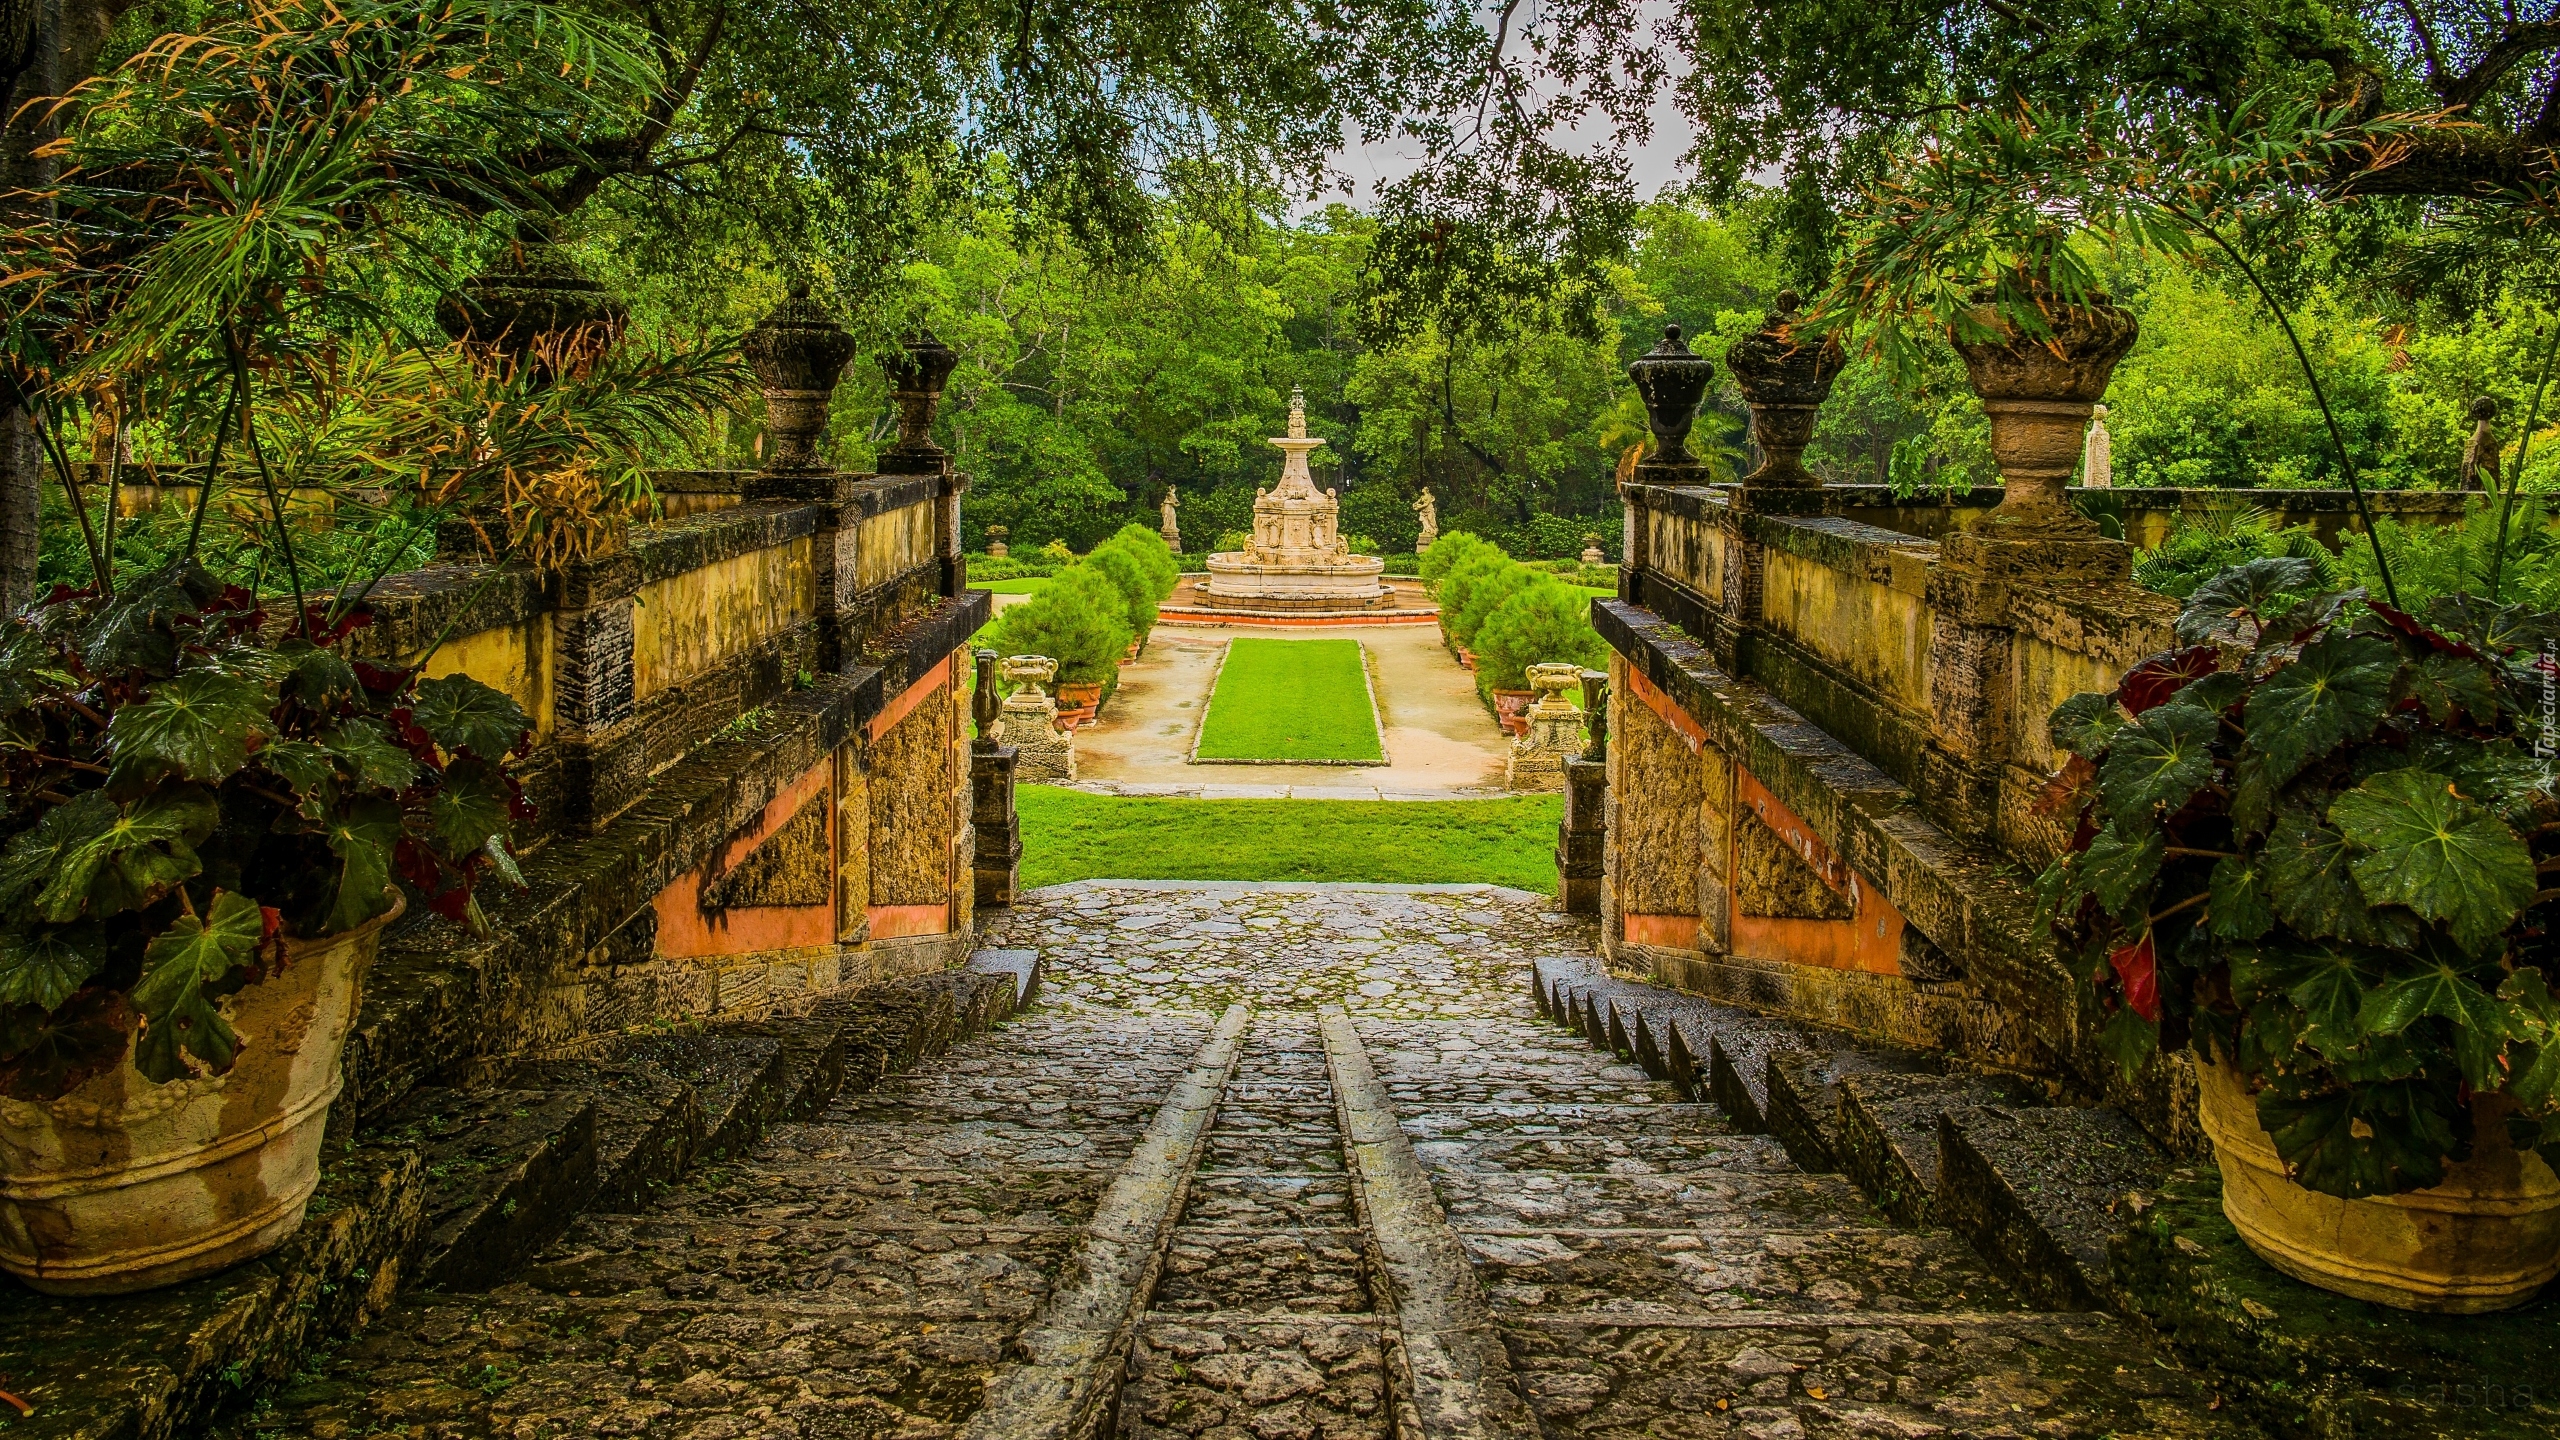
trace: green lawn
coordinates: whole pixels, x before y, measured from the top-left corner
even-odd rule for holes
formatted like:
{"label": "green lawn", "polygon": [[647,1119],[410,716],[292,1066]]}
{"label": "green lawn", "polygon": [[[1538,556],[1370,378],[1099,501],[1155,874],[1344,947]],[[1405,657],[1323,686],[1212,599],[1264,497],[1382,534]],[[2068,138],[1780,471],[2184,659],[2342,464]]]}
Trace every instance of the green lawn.
{"label": "green lawn", "polygon": [[1195,751],[1199,759],[1293,761],[1317,760],[1383,762],[1384,758],[1359,643],[1348,639],[1291,640],[1245,637],[1233,640],[1221,668]]}
{"label": "green lawn", "polygon": [[1213,800],[1095,795],[1046,785],[1025,785],[1016,792],[1024,846],[1019,883],[1030,888],[1083,879],[1281,880],[1416,883],[1492,883],[1538,892],[1554,890],[1556,831],[1562,817],[1561,795],[1458,801]]}
{"label": "green lawn", "polygon": [[1028,576],[1002,580],[969,582],[969,588],[988,591],[995,594],[1024,595],[1036,593],[1050,583],[1050,577],[1036,576]]}

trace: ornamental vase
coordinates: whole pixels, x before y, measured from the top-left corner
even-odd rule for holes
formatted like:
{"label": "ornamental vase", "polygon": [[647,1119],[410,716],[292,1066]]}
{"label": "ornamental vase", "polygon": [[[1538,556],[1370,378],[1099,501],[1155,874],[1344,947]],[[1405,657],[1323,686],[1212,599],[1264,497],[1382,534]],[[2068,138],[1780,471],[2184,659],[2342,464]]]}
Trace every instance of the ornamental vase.
{"label": "ornamental vase", "polygon": [[2344,1199],[2308,1189],[2293,1181],[2262,1124],[2244,1078],[2227,1058],[2197,1061],[2200,1121],[2215,1150],[2223,1181],[2223,1209],[2249,1247],[2274,1268],[2305,1283],[2367,1301],[2414,1311],[2461,1314],[2496,1311],[2522,1304],[2560,1273],[2560,1179],[2539,1155],[2512,1146],[2503,1121],[2512,1102],[2496,1093],[2473,1098],[2475,1137],[2470,1158],[2450,1164],[2442,1184],[2397,1195]]}
{"label": "ornamental vase", "polygon": [[273,1250],[297,1229],[317,1183],[327,1113],[342,1084],[340,1057],[381,932],[404,908],[396,895],[392,910],[354,930],[316,940],[286,939],[282,970],[218,1002],[241,1041],[231,1069],[155,1085],[135,1069],[131,1057],[50,1103],[0,1098],[0,1267],[40,1292],[57,1295],[114,1294],[156,1288],[230,1267]]}

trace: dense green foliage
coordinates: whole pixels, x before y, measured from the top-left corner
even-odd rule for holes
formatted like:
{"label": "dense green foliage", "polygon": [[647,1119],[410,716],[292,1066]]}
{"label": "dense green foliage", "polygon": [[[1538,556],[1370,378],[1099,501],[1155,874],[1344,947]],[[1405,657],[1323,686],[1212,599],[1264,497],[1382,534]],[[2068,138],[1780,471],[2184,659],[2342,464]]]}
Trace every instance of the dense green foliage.
{"label": "dense green foliage", "polygon": [[1358,641],[1338,638],[1284,639],[1245,636],[1229,642],[1197,739],[1196,754],[1200,759],[1274,761],[1313,760],[1385,763],[1379,727],[1366,670],[1367,658]]}
{"label": "dense green foliage", "polygon": [[1058,684],[1106,684],[1115,678],[1119,662],[1137,635],[1129,621],[1134,602],[1101,571],[1083,563],[1061,569],[1029,599],[1005,609],[981,634],[978,643],[1003,655],[1042,655],[1059,661]]}
{"label": "dense green foliage", "polygon": [[1555,887],[1554,836],[1562,815],[1560,796],[1457,801],[1204,800],[1096,795],[1045,785],[1025,785],[1016,795],[1025,846],[1019,883],[1029,888],[1094,878],[1395,883],[1490,883],[1546,894]]}
{"label": "dense green foliage", "polygon": [[2258,1116],[2300,1183],[2337,1196],[2392,1194],[2433,1185],[2473,1143],[2471,1096],[2501,1093],[2516,1107],[2506,1124],[2517,1142],[2560,1156],[2560,1004],[2548,987],[2559,966],[2539,875],[2560,862],[2559,811],[2538,746],[2549,652],[2560,618],[2458,597],[2434,601],[2425,623],[2377,604],[2350,620],[2352,594],[2326,589],[2313,562],[2269,557],[2228,570],[2195,590],[2177,623],[2185,648],[2144,661],[2114,691],[2077,695],[2052,715],[2052,743],[2072,757],[2049,799],[2077,829],[2069,851],[2045,874],[2040,892],[2105,1024],[2102,1041],[2130,1071],[2163,1043],[2230,1058],[2256,1090]]}
{"label": "dense green foliage", "polygon": [[330,633],[269,643],[256,597],[184,562],[140,579],[118,597],[63,596],[9,619],[0,635],[0,837],[0,1094],[50,1100],[133,1055],[138,1070],[155,1083],[230,1068],[239,1041],[215,1003],[282,961],[278,935],[323,936],[355,928],[393,907],[396,879],[448,917],[479,923],[474,884],[488,870],[516,877],[508,842],[524,803],[503,762],[527,740],[531,723],[513,701],[462,675],[431,680],[342,659]]}
{"label": "dense green foliage", "polygon": [[1581,566],[1533,566],[1513,561],[1501,548],[1462,531],[1444,534],[1424,556],[1421,570],[1441,608],[1440,622],[1446,644],[1475,652],[1477,690],[1489,700],[1495,690],[1528,690],[1528,665],[1569,661],[1594,669],[1604,661],[1606,650],[1589,620],[1589,596],[1584,586],[1559,577],[1559,569],[1572,570],[1571,581],[1582,580]]}

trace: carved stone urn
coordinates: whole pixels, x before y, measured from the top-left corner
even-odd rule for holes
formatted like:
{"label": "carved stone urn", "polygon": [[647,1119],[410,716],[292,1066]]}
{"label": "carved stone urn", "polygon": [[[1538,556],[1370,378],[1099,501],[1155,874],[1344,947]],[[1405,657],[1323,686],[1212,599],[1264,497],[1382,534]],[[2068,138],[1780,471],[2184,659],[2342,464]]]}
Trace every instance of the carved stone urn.
{"label": "carved stone urn", "polygon": [[1761,464],[1741,481],[1745,487],[1817,487],[1822,482],[1802,465],[1801,456],[1813,433],[1819,410],[1844,362],[1843,348],[1835,333],[1816,339],[1798,339],[1792,332],[1800,300],[1794,291],[1781,291],[1761,330],[1737,338],[1727,350],[1727,369],[1750,408],[1752,437],[1761,452]]}
{"label": "carved stone urn", "polygon": [[2137,339],[2138,327],[2132,314],[2093,292],[2090,305],[2047,304],[2049,336],[2027,336],[1983,306],[1976,314],[2006,334],[2003,340],[1953,341],[1991,425],[1991,445],[2007,491],[1995,514],[2052,523],[2075,521],[2094,535],[2094,526],[2070,512],[2061,493],[2079,463],[2087,424],[2115,368]]}
{"label": "carved stone urn", "polygon": [[1663,341],[1628,366],[1628,374],[1645,406],[1655,448],[1644,464],[1649,467],[1699,468],[1699,462],[1687,451],[1685,442],[1695,422],[1697,410],[1712,380],[1713,362],[1694,354],[1685,343],[1680,325],[1665,325]]}
{"label": "carved stone urn", "polygon": [[514,363],[532,362],[554,372],[591,362],[618,344],[628,323],[628,308],[600,283],[585,276],[561,247],[545,239],[522,239],[490,266],[441,297],[436,308],[437,323],[449,337],[479,346]]}
{"label": "carved stone urn", "polygon": [[928,331],[921,330],[899,350],[881,361],[889,381],[891,398],[899,407],[900,440],[882,458],[879,468],[884,473],[932,473],[940,471],[946,456],[930,437],[938,401],[960,356]]}
{"label": "carved stone urn", "polygon": [[756,324],[743,341],[742,350],[761,385],[766,404],[766,449],[763,468],[771,473],[822,469],[818,450],[827,430],[832,395],[858,344],[810,294],[806,281],[793,281],[787,299]]}

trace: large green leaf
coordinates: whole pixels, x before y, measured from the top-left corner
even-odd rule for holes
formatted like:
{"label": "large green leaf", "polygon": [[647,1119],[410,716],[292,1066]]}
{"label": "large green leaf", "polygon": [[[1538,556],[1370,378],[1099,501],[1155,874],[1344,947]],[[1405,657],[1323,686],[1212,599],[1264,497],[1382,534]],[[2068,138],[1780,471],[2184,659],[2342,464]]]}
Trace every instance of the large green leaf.
{"label": "large green leaf", "polygon": [[2253,559],[2228,568],[2202,582],[2190,595],[2175,625],[2180,640],[2193,644],[2209,638],[2234,619],[2257,622],[2280,608],[2287,608],[2285,597],[2317,586],[2320,573],[2310,561],[2296,557],[2272,556]]}
{"label": "large green leaf", "polygon": [[419,683],[412,707],[412,720],[448,752],[468,751],[492,762],[503,760],[531,727],[524,711],[508,696],[466,676],[457,674]]}
{"label": "large green leaf", "polygon": [[2276,918],[2264,890],[2263,857],[2246,854],[2231,854],[2217,860],[2211,873],[2206,917],[2212,936],[2227,940],[2253,940],[2267,933]]}
{"label": "large green leaf", "polygon": [[2100,772],[2102,796],[2112,818],[2121,823],[2148,823],[2156,810],[2175,811],[2213,778],[2216,763],[2210,746],[2220,722],[2213,713],[2175,701],[2150,709],[2115,738]]}
{"label": "large green leaf", "polygon": [[110,722],[108,737],[113,759],[109,785],[119,787],[148,780],[153,775],[171,770],[190,779],[218,782],[243,764],[253,741],[270,733],[271,698],[262,686],[242,676],[200,669],[159,684],[146,700],[120,708]]}
{"label": "large green leaf", "polygon": [[2407,949],[2416,945],[2419,931],[2415,916],[2404,909],[2372,908],[2349,871],[2354,857],[2343,836],[2301,806],[2290,806],[2278,814],[2267,838],[2261,864],[2262,885],[2278,918],[2305,938],[2330,938],[2393,949]]}
{"label": "large green leaf", "polygon": [[2296,1039],[2334,1060],[2353,1054],[2367,1039],[2359,1017],[2373,984],[2382,977],[2388,956],[2384,953],[2347,945],[2281,943],[2241,948],[2233,953],[2230,973],[2234,996],[2242,1005],[2252,1005],[2269,993],[2280,994],[2300,1011],[2303,1023]]}
{"label": "large green leaf", "polygon": [[60,850],[50,881],[34,903],[40,917],[59,924],[84,914],[101,919],[155,902],[170,888],[196,875],[203,866],[194,847],[211,834],[219,819],[219,807],[208,792],[197,786],[177,785],[158,788],[111,816],[105,825]]}
{"label": "large green leaf", "polygon": [[2055,749],[2093,759],[2102,756],[2108,743],[2128,723],[2112,692],[2084,692],[2066,700],[2049,716],[2049,741]]}
{"label": "large green leaf", "polygon": [[2359,854],[2351,866],[2356,882],[2371,903],[2405,905],[2423,917],[2445,924],[2457,943],[2474,952],[2493,946],[2535,892],[2534,860],[2522,841],[2493,815],[2457,795],[2451,779],[2425,770],[2398,770],[2374,776],[2332,802],[2328,816]]}
{"label": "large green leaf", "polygon": [[319,926],[319,934],[333,934],[354,928],[382,913],[391,904],[386,891],[392,872],[393,848],[401,837],[402,819],[398,805],[383,799],[358,799],[330,820],[326,839],[341,868],[329,904]]}
{"label": "large green leaf", "polygon": [[116,1068],[123,1060],[132,1038],[134,1021],[123,990],[96,985],[77,993],[66,1003],[50,1012],[31,1005],[0,1005],[0,1094],[35,1103],[47,1102],[70,1092],[92,1077]]}
{"label": "large green leaf", "polygon": [[2420,1019],[2432,1016],[2449,1021],[2457,1060],[2474,1089],[2495,1089],[2502,1076],[2496,1060],[2508,1036],[2507,1010],[2462,967],[2440,958],[2419,958],[2414,965],[2404,962],[2394,975],[2367,995],[2357,1018],[2361,1029],[2376,1035],[2398,1035]]}
{"label": "large green leaf", "polygon": [[2101,828],[2084,855],[2082,867],[2090,889],[2110,916],[2123,921],[2141,909],[2140,901],[2147,897],[2162,862],[2166,842],[2159,827],[2146,820],[2136,820],[2133,826],[2139,833],[2127,834],[2127,826],[2120,821]]}
{"label": "large green leaf", "polygon": [[2495,723],[2499,707],[2497,682],[2488,667],[2478,660],[2451,653],[2430,652],[2402,667],[2396,679],[2394,699],[2415,699],[2437,725],[2450,725],[2457,711],[2468,715],[2473,722],[2484,725]]}
{"label": "large green leaf", "polygon": [[297,801],[296,809],[307,818],[317,819],[336,802],[342,773],[340,760],[315,742],[297,739],[271,741],[257,752],[256,760],[286,785]]}
{"label": "large green leaf", "polygon": [[319,735],[319,745],[348,762],[360,783],[395,792],[403,791],[416,782],[419,768],[418,759],[396,742],[383,724],[370,719],[358,718],[344,721]]}
{"label": "large green leaf", "polygon": [[2309,1189],[2345,1198],[2395,1194],[2440,1183],[2455,1139],[2453,1086],[2423,1079],[2375,1083],[2347,1089],[2317,1089],[2282,1075],[2257,1095],[2258,1119],[2298,1181]]}
{"label": "large green leaf", "polygon": [[494,766],[466,755],[448,766],[428,807],[428,835],[445,858],[458,864],[510,829],[510,792],[504,777]]}
{"label": "large green leaf", "polygon": [[173,626],[181,618],[195,613],[223,591],[222,583],[194,562],[182,560],[123,585],[119,594],[88,621],[78,641],[83,663],[92,674],[106,675],[128,670],[164,673],[176,662],[179,644]]}
{"label": "large green leaf", "polygon": [[31,1003],[49,1011],[55,1009],[103,966],[106,956],[104,937],[93,921],[68,926],[0,930],[0,1004]]}
{"label": "large green leaf", "polygon": [[35,825],[11,839],[0,859],[0,914],[17,913],[56,878],[65,853],[101,835],[120,818],[120,809],[100,790],[79,791],[65,803],[45,809]]}
{"label": "large green leaf", "polygon": [[313,645],[309,641],[296,638],[283,641],[277,652],[285,671],[281,692],[315,711],[326,713],[355,694],[360,685],[352,665],[332,650]]}
{"label": "large green leaf", "polygon": [[192,1055],[217,1073],[228,1069],[237,1053],[237,1036],[214,1003],[224,984],[251,962],[265,929],[259,906],[236,894],[219,892],[203,916],[183,915],[146,947],[143,973],[130,993],[146,1024],[135,1054],[135,1067],[154,1082],[166,1083],[191,1073],[183,1055]]}
{"label": "large green leaf", "polygon": [[2297,659],[2269,675],[2250,697],[2245,712],[2246,748],[2262,758],[2264,783],[2276,788],[2343,742],[2368,736],[2387,709],[2400,655],[2390,642],[2370,636],[2332,634],[2306,645]]}

